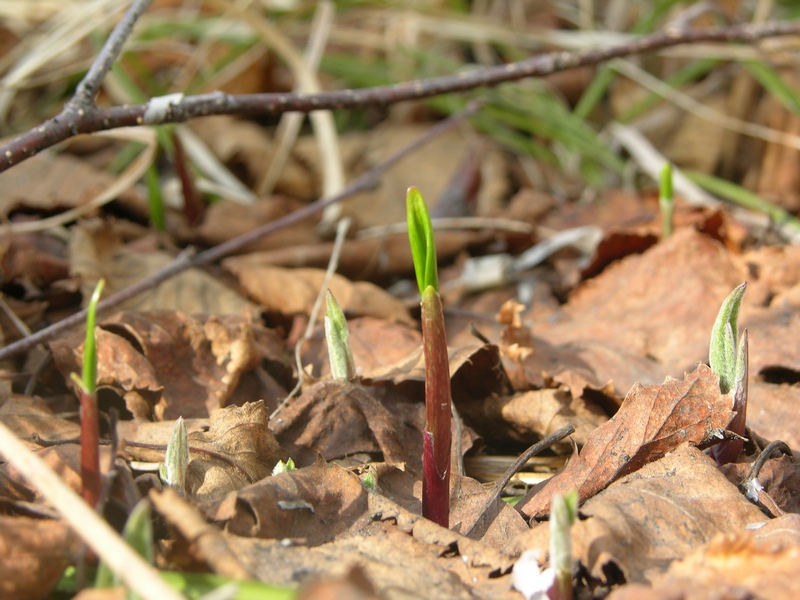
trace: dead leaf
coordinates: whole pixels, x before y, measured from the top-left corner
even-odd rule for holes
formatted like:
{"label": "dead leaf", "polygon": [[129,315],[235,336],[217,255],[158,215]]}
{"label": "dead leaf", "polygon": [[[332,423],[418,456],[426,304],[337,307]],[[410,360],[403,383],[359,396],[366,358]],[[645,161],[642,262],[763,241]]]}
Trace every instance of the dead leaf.
{"label": "dead leaf", "polygon": [[573,456],[562,471],[530,492],[518,506],[526,515],[539,519],[545,517],[549,512],[551,496],[555,493],[564,494],[573,488],[577,489],[582,502],[589,498],[618,478],[634,471],[674,450],[683,443],[699,445],[712,439],[715,431],[723,431],[733,417],[731,397],[720,395],[718,379],[706,365],[699,365],[697,369],[680,380],[668,378],[663,384],[647,386],[635,385],[628,394],[618,412],[613,418],[592,433],[579,456]]}
{"label": "dead leaf", "polygon": [[[347,320],[350,342],[358,374],[371,373],[390,366],[402,360],[421,347],[422,339],[418,326],[398,323],[372,317],[358,317]],[[311,373],[319,377],[324,377],[330,373],[329,355],[324,337],[324,329],[320,326],[316,330],[313,336],[303,344],[302,361],[304,366],[311,369]]]}
{"label": "dead leaf", "polygon": [[[361,452],[382,454],[384,461],[393,465],[402,465],[412,457],[422,456],[422,433],[409,424],[418,406],[408,403],[405,410],[397,403],[390,409],[372,396],[371,389],[340,381],[323,381],[306,388],[300,397],[293,400],[270,425],[281,445],[300,467],[313,463],[319,454],[328,461]],[[374,391],[383,395],[380,389]]]}
{"label": "dead leaf", "polygon": [[209,432],[194,432],[188,438],[192,458],[187,469],[187,489],[200,500],[208,500],[220,497],[232,491],[238,490],[253,482],[269,476],[277,462],[287,457],[268,427],[268,412],[262,400],[239,407],[233,406],[211,412]]}
{"label": "dead leaf", "polygon": [[269,477],[237,491],[235,512],[226,525],[227,531],[239,536],[279,539],[294,539],[305,545],[316,546],[334,539],[349,527],[367,509],[367,491],[357,476],[337,466],[320,461],[312,466]]}
{"label": "dead leaf", "polygon": [[80,541],[69,526],[61,521],[36,519],[19,516],[11,517],[2,515],[0,519],[0,595],[5,598],[13,598],[17,600],[34,600],[47,597],[73,558],[72,554],[78,548]]}
{"label": "dead leaf", "polygon": [[[573,524],[571,533],[573,552],[592,578],[605,586],[623,583],[655,582],[673,561],[681,559],[719,534],[741,533],[750,524],[762,522],[765,518],[762,512],[747,500],[718,470],[714,461],[692,446],[684,443],[672,453],[617,481],[580,508],[581,518]],[[533,549],[546,550],[549,538],[549,525],[541,524],[519,538],[517,549]]]}
{"label": "dead leaf", "polygon": [[719,536],[680,561],[673,563],[664,577],[659,579],[652,588],[643,585],[625,586],[610,595],[608,600],[633,600],[644,597],[660,600],[699,600],[707,598],[763,598],[788,600],[800,597],[800,582],[797,577],[797,566],[800,561],[800,547],[795,546],[778,550],[772,549],[755,541],[752,535],[741,533],[737,535]]}
{"label": "dead leaf", "polygon": [[[710,330],[723,299],[746,278],[720,243],[690,228],[677,231],[667,239],[640,255],[629,256],[608,268],[599,276],[586,282],[573,293],[558,319],[533,324],[535,335],[553,340],[578,352],[603,382],[613,378],[616,389],[627,390],[636,382],[654,383],[653,375],[678,374],[707,358]],[[596,358],[609,352],[620,357],[604,364]],[[628,366],[648,362],[653,366],[640,373]],[[593,347],[598,349],[593,352],[583,351]]]}
{"label": "dead leaf", "polygon": [[[11,212],[21,207],[46,211],[79,206],[94,198],[97,194],[113,184],[116,178],[102,170],[95,168],[87,161],[65,153],[60,154],[42,153],[0,175],[0,186],[2,190],[0,206],[0,214],[5,220]],[[129,196],[138,196],[135,191],[129,190],[123,194]]]}
{"label": "dead leaf", "polygon": [[[121,291],[171,263],[174,257],[156,248],[146,249],[125,244],[115,224],[94,219],[80,222],[72,231],[69,250],[71,273],[81,278],[81,288],[87,300],[101,277],[106,280],[105,295]],[[122,309],[143,311],[160,310],[178,310],[190,314],[196,313],[213,314],[242,314],[249,310],[255,314],[257,308],[220,280],[197,268],[192,268],[163,282],[156,287],[124,303]]]}
{"label": "dead leaf", "polygon": [[[101,323],[98,330],[98,386],[112,389],[125,399],[129,410],[137,417],[149,418],[153,413],[157,419],[173,420],[180,416],[187,418],[207,416],[213,409],[225,406],[243,374],[255,367],[260,359],[254,340],[252,326],[246,318],[232,316],[195,318],[181,313],[154,312],[148,313],[123,312]],[[56,340],[51,345],[55,362],[67,380],[70,372],[81,372],[83,332]]]}
{"label": "dead leaf", "polygon": [[[235,274],[250,296],[268,311],[286,315],[309,314],[324,282],[326,271],[319,269],[287,269],[254,264],[250,256],[229,258],[223,262],[223,266]],[[352,282],[340,275],[334,274],[329,287],[344,312],[350,315],[377,317],[399,322],[411,323],[411,320],[407,310],[402,302],[384,290],[368,282]]]}

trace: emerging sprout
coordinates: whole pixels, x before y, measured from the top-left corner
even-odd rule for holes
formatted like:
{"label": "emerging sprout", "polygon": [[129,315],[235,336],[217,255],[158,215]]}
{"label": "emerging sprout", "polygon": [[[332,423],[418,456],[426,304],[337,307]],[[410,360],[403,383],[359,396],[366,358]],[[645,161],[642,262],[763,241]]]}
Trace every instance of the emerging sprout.
{"label": "emerging sprout", "polygon": [[329,357],[331,372],[334,379],[345,380],[353,380],[356,376],[356,369],[349,339],[349,332],[344,314],[330,291],[328,291],[326,297],[327,313],[324,318],[324,325]]}
{"label": "emerging sprout", "polygon": [[661,172],[659,190],[659,205],[662,227],[662,239],[665,239],[671,235],[674,227],[673,220],[674,211],[673,188],[672,167],[670,163],[666,163]]}
{"label": "emerging sprout", "polygon": [[409,239],[417,281],[421,296],[421,317],[425,371],[426,424],[423,433],[423,473],[422,502],[423,516],[444,527],[449,527],[449,506],[450,462],[452,435],[451,426],[451,388],[448,353],[442,300],[438,290],[438,277],[432,225],[423,197],[417,189],[413,187],[407,191],[407,211]]}
{"label": "emerging sprout", "polygon": [[[746,282],[735,288],[723,302],[712,330],[709,352],[709,363],[712,370],[720,378],[720,391],[724,394],[732,393],[733,401],[733,409],[736,414],[727,429],[740,436],[744,436],[746,427],[746,414],[748,395],[748,374],[749,366],[748,337],[746,329],[737,343],[738,330],[737,325],[739,311],[746,288]],[[720,464],[736,461],[743,447],[743,440],[727,440],[710,449],[710,454]]]}
{"label": "emerging sprout", "polygon": [[546,569],[541,569],[539,562],[539,551],[529,550],[524,552],[513,568],[512,579],[513,586],[528,600],[572,600],[572,561],[570,529],[577,516],[578,500],[577,490],[573,490],[564,495],[556,494],[552,497],[550,515],[550,566]]}
{"label": "emerging sprout", "polygon": [[273,469],[272,474],[274,476],[285,472],[292,471],[296,469],[293,459],[289,458],[285,463],[280,459]]}
{"label": "emerging sprout", "polygon": [[186,471],[188,466],[189,456],[188,440],[186,427],[183,419],[180,416],[176,421],[167,447],[164,464],[159,465],[159,473],[160,477],[165,484],[177,490],[181,495],[185,494]]}

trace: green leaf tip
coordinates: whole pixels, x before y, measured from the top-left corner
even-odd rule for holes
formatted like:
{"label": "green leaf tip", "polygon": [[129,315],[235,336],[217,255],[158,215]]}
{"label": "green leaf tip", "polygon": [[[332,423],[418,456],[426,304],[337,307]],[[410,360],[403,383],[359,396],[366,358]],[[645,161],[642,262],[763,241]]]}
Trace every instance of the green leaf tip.
{"label": "green leaf tip", "polygon": [[286,462],[279,460],[275,466],[272,471],[272,476],[278,475],[282,473],[292,471],[296,469],[296,466],[292,458],[288,458]]}
{"label": "green leaf tip", "polygon": [[183,417],[179,417],[176,421],[169,441],[167,446],[164,465],[160,465],[159,474],[163,482],[178,491],[181,495],[185,494],[186,471],[188,466],[189,458],[188,435]]}
{"label": "green leaf tip", "polygon": [[431,221],[423,196],[416,187],[410,187],[407,192],[407,210],[408,232],[414,267],[420,294],[428,287],[432,287],[438,292],[439,288],[435,246]]}
{"label": "green leaf tip", "polygon": [[736,387],[737,382],[745,368],[737,358],[741,350],[737,352],[738,318],[740,308],[746,289],[746,282],[735,288],[728,296],[722,304],[712,330],[709,351],[709,364],[713,372],[719,376],[721,393],[727,393]]}
{"label": "green leaf tip", "polygon": [[666,163],[662,169],[660,176],[659,187],[659,204],[662,226],[662,239],[666,239],[672,234],[674,227],[673,177],[672,172],[672,164]]}
{"label": "green leaf tip", "polygon": [[328,290],[326,297],[327,313],[324,318],[324,328],[328,349],[331,372],[334,379],[343,380],[353,380],[356,376],[356,369],[349,338],[349,334],[345,316],[332,293]]}
{"label": "green leaf tip", "polygon": [[104,279],[100,279],[97,284],[91,296],[87,307],[86,328],[86,335],[84,347],[83,368],[81,385],[84,391],[90,394],[95,394],[97,385],[97,356],[95,330],[96,316],[96,311],[105,283]]}
{"label": "green leaf tip", "polygon": [[672,167],[671,163],[666,163],[663,167],[660,174],[660,181],[659,194],[660,198],[671,202],[673,198],[673,182]]}

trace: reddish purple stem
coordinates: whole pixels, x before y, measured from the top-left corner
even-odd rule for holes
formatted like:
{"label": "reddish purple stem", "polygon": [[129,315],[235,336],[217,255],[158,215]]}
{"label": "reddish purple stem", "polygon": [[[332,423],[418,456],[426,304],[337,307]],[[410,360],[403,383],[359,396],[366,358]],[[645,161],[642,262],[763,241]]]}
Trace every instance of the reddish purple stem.
{"label": "reddish purple stem", "polygon": [[432,286],[423,291],[421,303],[423,346],[426,372],[425,385],[426,407],[426,423],[424,435],[423,460],[423,516],[443,527],[449,527],[450,474],[451,450],[451,394],[449,364],[442,300],[439,294]]}
{"label": "reddish purple stem", "polygon": [[100,497],[102,484],[99,461],[99,427],[96,395],[81,390],[80,395],[81,419],[81,475],[82,485],[81,494],[83,498],[91,507],[96,508]]}

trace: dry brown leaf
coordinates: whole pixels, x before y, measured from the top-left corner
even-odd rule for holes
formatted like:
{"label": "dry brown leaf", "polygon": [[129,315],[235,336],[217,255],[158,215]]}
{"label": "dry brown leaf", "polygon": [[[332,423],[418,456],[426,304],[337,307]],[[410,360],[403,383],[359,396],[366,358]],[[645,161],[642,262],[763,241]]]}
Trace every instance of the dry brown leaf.
{"label": "dry brown leaf", "polygon": [[714,438],[714,432],[722,432],[733,417],[731,397],[720,395],[718,379],[706,365],[699,365],[697,369],[680,380],[668,378],[663,384],[647,386],[635,385],[628,394],[618,412],[613,418],[592,433],[579,456],[573,456],[562,471],[530,492],[519,506],[527,516],[544,518],[549,512],[551,496],[555,493],[565,494],[573,488],[577,489],[582,502],[591,497],[618,478],[634,471],[674,450],[683,443],[700,445]]}
{"label": "dry brown leaf", "polygon": [[704,600],[708,598],[730,599],[749,598],[763,598],[773,600],[793,600],[800,597],[800,581],[797,577],[797,567],[800,562],[800,547],[796,546],[775,550],[757,542],[748,534],[719,536],[684,559],[671,565],[666,575],[657,581],[652,588],[643,585],[625,586],[610,595],[608,600],[636,600],[644,597],[656,600]]}
{"label": "dry brown leaf", "polygon": [[[320,455],[328,461],[357,453],[382,453],[384,461],[393,465],[401,465],[413,457],[422,456],[422,434],[409,423],[416,414],[416,404],[408,404],[404,407],[396,403],[390,409],[373,396],[370,389],[340,381],[324,381],[313,385],[306,389],[283,410],[270,426],[281,445],[298,466],[310,465]],[[375,392],[384,395],[379,387]]]}
{"label": "dry brown leaf", "polygon": [[[79,206],[89,201],[115,181],[114,176],[94,167],[87,161],[68,154],[43,153],[17,165],[0,176],[0,188],[4,191],[0,196],[0,214],[5,220],[12,211],[21,207],[46,211]],[[133,191],[129,191],[124,194],[130,196],[138,195]]]}
{"label": "dry brown leaf", "polygon": [[[584,283],[572,296],[558,319],[534,324],[534,334],[571,347],[590,365],[602,383],[612,378],[617,389],[627,391],[635,382],[654,383],[654,376],[677,375],[707,357],[710,331],[722,300],[746,278],[720,243],[690,228],[684,228],[641,255],[629,256],[608,268],[599,276]],[[619,358],[605,364],[597,358],[609,353]],[[640,373],[629,365],[652,365]]]}
{"label": "dry brown leaf", "polygon": [[[211,410],[225,406],[243,374],[255,367],[260,359],[254,340],[252,326],[247,319],[235,316],[196,318],[180,313],[155,312],[149,313],[122,312],[103,322],[98,329],[98,386],[112,389],[125,398],[129,411],[136,417],[173,420],[180,416],[187,418],[208,416]],[[52,341],[51,346],[56,364],[66,378],[73,372],[80,372],[82,360],[82,333]]]}
{"label": "dry brown leaf", "polygon": [[[188,438],[192,458],[187,469],[187,487],[191,494],[202,500],[212,500],[269,476],[278,461],[287,457],[268,427],[268,412],[262,400],[239,407],[233,406],[211,412],[209,431],[191,433]],[[198,452],[205,449],[206,453]]]}
{"label": "dry brown leaf", "polygon": [[227,531],[240,536],[279,539],[289,538],[301,541],[304,545],[315,546],[333,540],[336,536],[349,528],[367,509],[367,490],[357,476],[335,465],[320,461],[312,466],[282,473],[262,480],[238,491],[234,511],[226,526]]}
{"label": "dry brown leaf", "polygon": [[[102,278],[106,280],[105,295],[118,292],[141,280],[171,263],[175,259],[167,253],[154,248],[143,248],[141,242],[135,247],[131,244],[125,244],[115,224],[96,220],[81,221],[72,231],[69,254],[72,275],[80,276],[84,298],[89,298],[97,282]],[[223,282],[200,269],[195,268],[183,272],[128,301],[122,305],[122,309],[145,311],[152,310],[179,310],[188,314],[242,314],[247,311],[256,312],[256,307]]]}
{"label": "dry brown leaf", "polygon": [[[302,203],[280,197],[273,197],[265,199],[260,199],[251,205],[232,201],[224,201],[210,205],[204,220],[194,232],[205,245],[217,245],[244,234],[254,229],[283,217],[303,207]],[[276,250],[301,244],[313,244],[319,242],[316,228],[317,218],[311,217],[265,236],[241,249],[239,253],[243,254],[247,252]]]}
{"label": "dry brown leaf", "polygon": [[73,558],[72,554],[77,550],[80,540],[68,525],[60,521],[36,519],[19,516],[0,516],[0,597],[18,600],[32,600],[47,597]]}
{"label": "dry brown leaf", "polygon": [[[320,269],[287,269],[261,265],[258,260],[254,260],[249,255],[223,260],[223,266],[235,274],[248,294],[268,311],[286,315],[309,314],[322,288],[325,277],[325,271]],[[411,319],[406,308],[401,301],[375,285],[367,282],[352,282],[340,275],[334,274],[329,287],[343,311],[350,315],[378,317],[398,322],[410,323]]]}

